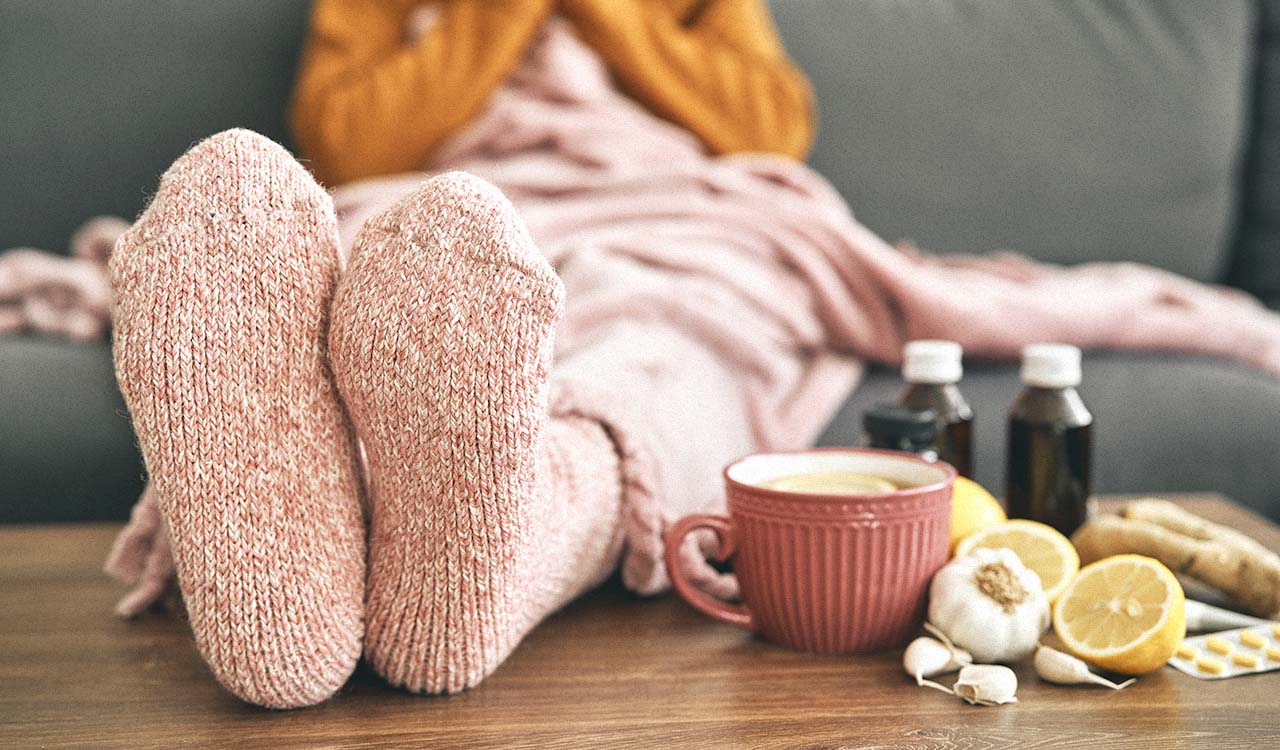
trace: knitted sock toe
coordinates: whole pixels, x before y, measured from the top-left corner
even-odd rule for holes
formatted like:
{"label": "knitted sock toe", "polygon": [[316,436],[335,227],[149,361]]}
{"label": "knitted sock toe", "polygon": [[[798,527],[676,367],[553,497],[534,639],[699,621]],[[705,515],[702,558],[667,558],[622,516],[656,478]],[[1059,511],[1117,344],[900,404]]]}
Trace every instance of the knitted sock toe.
{"label": "knitted sock toe", "polygon": [[335,299],[330,344],[336,381],[366,449],[373,492],[367,606],[366,658],[390,683],[418,692],[454,692],[477,684],[504,660],[528,630],[569,599],[607,574],[617,559],[620,491],[617,454],[601,426],[583,419],[547,420],[547,375],[564,289],[503,195],[476,177],[454,173],[433,179],[363,229]]}
{"label": "knitted sock toe", "polygon": [[361,649],[365,544],[354,441],[326,363],[327,316],[337,274],[337,226],[329,196],[282,147],[252,132],[232,129],[201,142],[169,168],[151,205],[118,243],[110,262],[114,294],[114,354],[117,374],[171,538],[174,561],[197,645],[219,682],[244,700],[272,708],[300,707],[324,700],[347,681]]}

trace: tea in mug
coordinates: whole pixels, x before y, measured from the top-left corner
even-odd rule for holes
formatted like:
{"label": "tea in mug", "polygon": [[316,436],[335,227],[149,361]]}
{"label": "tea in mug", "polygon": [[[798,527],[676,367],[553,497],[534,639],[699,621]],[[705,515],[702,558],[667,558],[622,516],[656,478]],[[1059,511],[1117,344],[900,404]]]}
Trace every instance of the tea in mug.
{"label": "tea in mug", "polygon": [[770,489],[799,493],[837,495],[856,495],[890,493],[903,488],[899,485],[881,476],[851,471],[827,471],[787,475],[761,482],[760,486]]}

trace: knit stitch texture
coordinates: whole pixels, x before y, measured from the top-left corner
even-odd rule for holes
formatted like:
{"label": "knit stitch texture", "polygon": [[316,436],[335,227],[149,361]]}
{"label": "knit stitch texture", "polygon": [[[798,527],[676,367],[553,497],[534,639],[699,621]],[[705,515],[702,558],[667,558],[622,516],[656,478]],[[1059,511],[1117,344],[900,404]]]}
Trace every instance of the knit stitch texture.
{"label": "knit stitch texture", "polygon": [[602,426],[588,419],[548,420],[548,377],[556,324],[563,310],[563,287],[506,198],[490,184],[459,172],[433,178],[364,226],[334,301],[330,347],[335,377],[367,453],[372,499],[365,656],[391,684],[420,692],[454,692],[476,684],[500,665],[534,624],[613,570],[621,549],[619,460]]}
{"label": "knit stitch texture", "polygon": [[252,703],[281,709],[325,700],[345,682],[360,656],[366,542],[353,436],[330,375],[325,352],[329,304],[337,278],[336,223],[330,198],[283,148],[254,133],[232,129],[201,142],[168,169],[150,206],[117,244],[110,263],[114,291],[115,366],[171,540],[173,557],[197,646],[219,681],[231,692]]}

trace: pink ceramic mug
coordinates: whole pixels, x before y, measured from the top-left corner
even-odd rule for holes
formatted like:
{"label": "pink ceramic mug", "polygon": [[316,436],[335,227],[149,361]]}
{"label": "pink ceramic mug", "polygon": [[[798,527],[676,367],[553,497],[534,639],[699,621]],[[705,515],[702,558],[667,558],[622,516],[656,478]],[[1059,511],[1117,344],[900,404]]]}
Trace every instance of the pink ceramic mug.
{"label": "pink ceramic mug", "polygon": [[[724,469],[729,515],[688,515],[670,527],[665,540],[665,561],[676,591],[691,605],[714,618],[760,634],[772,641],[797,649],[822,653],[868,652],[901,645],[921,622],[930,578],[948,559],[952,486],[957,473],[949,464],[927,461],[907,453],[857,448],[837,448],[751,455],[731,464]],[[717,600],[690,584],[679,566],[679,552],[687,534],[704,527],[718,535],[717,561],[731,560],[744,600],[739,604]],[[761,485],[784,476],[843,471],[874,475],[889,480],[903,489],[885,493],[819,494],[772,489]]]}

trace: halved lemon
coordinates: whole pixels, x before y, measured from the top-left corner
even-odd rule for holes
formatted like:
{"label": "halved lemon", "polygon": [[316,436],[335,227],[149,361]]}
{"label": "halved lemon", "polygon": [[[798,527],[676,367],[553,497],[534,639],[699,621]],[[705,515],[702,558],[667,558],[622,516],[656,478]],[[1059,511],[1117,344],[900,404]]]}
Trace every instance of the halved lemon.
{"label": "halved lemon", "polygon": [[1083,568],[1057,602],[1053,615],[1054,630],[1069,651],[1100,668],[1128,675],[1144,674],[1158,669],[1172,657],[1185,635],[1184,592],[1172,572],[1157,560],[1139,555],[1125,554],[1105,558]]}
{"label": "halved lemon", "polygon": [[1052,604],[1064,592],[1079,569],[1079,555],[1069,540],[1052,527],[1034,521],[1018,519],[980,529],[962,540],[956,549],[957,556],[966,554],[976,548],[1008,548],[1016,554],[1023,564],[1038,575],[1048,601]]}
{"label": "halved lemon", "polygon": [[952,500],[951,547],[953,554],[960,541],[979,530],[1006,521],[1007,517],[1001,505],[987,490],[973,480],[963,477],[957,477],[953,485]]}

